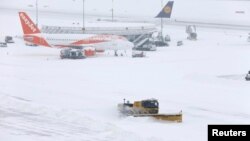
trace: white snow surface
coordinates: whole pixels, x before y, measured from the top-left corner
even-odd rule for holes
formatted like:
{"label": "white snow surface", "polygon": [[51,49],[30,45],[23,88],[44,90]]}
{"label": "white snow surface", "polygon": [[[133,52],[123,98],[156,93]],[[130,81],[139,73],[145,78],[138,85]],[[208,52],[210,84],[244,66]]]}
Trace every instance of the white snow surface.
{"label": "white snow surface", "polygon": [[[208,29],[198,28],[198,41],[186,41],[185,27],[165,26],[164,33],[170,35],[172,40],[168,48],[160,48],[155,52],[146,52],[147,58],[131,58],[129,51],[127,56],[119,57],[114,57],[112,52],[106,52],[95,57],[82,60],[62,60],[58,57],[61,50],[41,47],[29,47],[24,45],[23,41],[15,38],[15,44],[9,44],[7,48],[0,48],[0,140],[7,141],[53,141],[57,140],[72,141],[153,141],[207,141],[207,124],[249,124],[250,120],[249,102],[250,84],[243,79],[249,69],[250,63],[250,51],[249,44],[246,40],[248,31],[241,31],[217,29]],[[175,113],[183,110],[183,123],[176,123],[162,122],[147,118],[120,117],[117,110],[117,104],[123,101],[123,97],[131,101],[152,98],[157,98],[160,103],[160,113]],[[1,37],[7,34],[12,35],[20,35],[22,32],[17,13],[1,9],[0,18],[6,20],[0,25]],[[47,14],[40,22],[51,23],[55,21],[53,14]],[[67,23],[71,17],[66,16],[57,21]],[[184,42],[183,46],[177,47],[175,43],[180,40]]]}

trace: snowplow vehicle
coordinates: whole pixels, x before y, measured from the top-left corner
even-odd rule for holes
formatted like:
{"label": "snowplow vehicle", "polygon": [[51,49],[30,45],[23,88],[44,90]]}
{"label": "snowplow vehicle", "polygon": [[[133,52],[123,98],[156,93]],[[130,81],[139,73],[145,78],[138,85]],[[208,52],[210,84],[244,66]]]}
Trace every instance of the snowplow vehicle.
{"label": "snowplow vehicle", "polygon": [[159,104],[158,100],[154,99],[150,99],[139,101],[135,101],[134,103],[130,103],[128,100],[126,103],[124,98],[124,103],[118,104],[118,110],[119,110],[121,114],[128,116],[139,117],[152,117],[156,119],[168,121],[181,122],[182,122],[182,112],[171,114],[159,114]]}

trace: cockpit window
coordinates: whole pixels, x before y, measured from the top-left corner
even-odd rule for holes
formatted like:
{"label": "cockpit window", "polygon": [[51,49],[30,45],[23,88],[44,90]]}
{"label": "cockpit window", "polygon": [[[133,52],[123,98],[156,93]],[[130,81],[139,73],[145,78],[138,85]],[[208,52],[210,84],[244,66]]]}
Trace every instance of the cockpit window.
{"label": "cockpit window", "polygon": [[142,104],[143,107],[148,108],[158,108],[158,102],[156,101],[143,101]]}

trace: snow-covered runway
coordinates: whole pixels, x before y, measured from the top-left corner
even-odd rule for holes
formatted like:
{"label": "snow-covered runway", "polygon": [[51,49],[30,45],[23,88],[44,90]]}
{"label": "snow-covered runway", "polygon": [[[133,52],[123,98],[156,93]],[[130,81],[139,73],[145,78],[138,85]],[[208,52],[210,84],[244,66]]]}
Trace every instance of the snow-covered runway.
{"label": "snow-covered runway", "polygon": [[[198,41],[186,41],[185,27],[165,26],[165,32],[171,36],[172,41],[169,48],[160,48],[155,52],[147,52],[147,58],[132,58],[128,55],[123,57],[114,57],[108,53],[83,60],[59,60],[59,50],[40,47],[26,47],[22,40],[15,39],[16,44],[10,44],[8,48],[0,48],[0,139],[5,141],[20,140],[31,141],[35,140],[48,141],[60,140],[109,141],[152,141],[203,141],[207,140],[207,124],[249,124],[250,120],[249,103],[250,84],[244,80],[244,75],[249,71],[250,61],[250,47],[246,40],[247,32],[240,31],[211,29],[198,29]],[[131,101],[152,98],[160,100],[160,113],[167,113],[183,111],[183,123],[172,123],[155,121],[149,118],[120,117],[117,111],[117,104],[123,101],[123,97]],[[185,44],[179,47],[175,46],[178,40],[182,40]],[[17,33],[21,30],[20,25],[11,30]],[[2,28],[5,34],[9,33],[6,29]],[[10,22],[10,24],[19,24]]]}

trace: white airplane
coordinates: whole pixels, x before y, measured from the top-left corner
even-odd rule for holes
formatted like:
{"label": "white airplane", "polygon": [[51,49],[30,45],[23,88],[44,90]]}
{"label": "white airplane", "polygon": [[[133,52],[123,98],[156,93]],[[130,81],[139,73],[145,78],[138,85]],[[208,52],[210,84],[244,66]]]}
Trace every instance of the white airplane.
{"label": "white airplane", "polygon": [[54,48],[80,48],[91,47],[95,48],[96,51],[113,50],[115,51],[120,50],[125,50],[132,49],[135,45],[129,41],[124,37],[123,36],[111,35],[105,35],[83,34],[42,34],[38,28],[29,17],[25,12],[19,12],[19,15],[23,31],[23,37],[24,41],[33,44]]}

